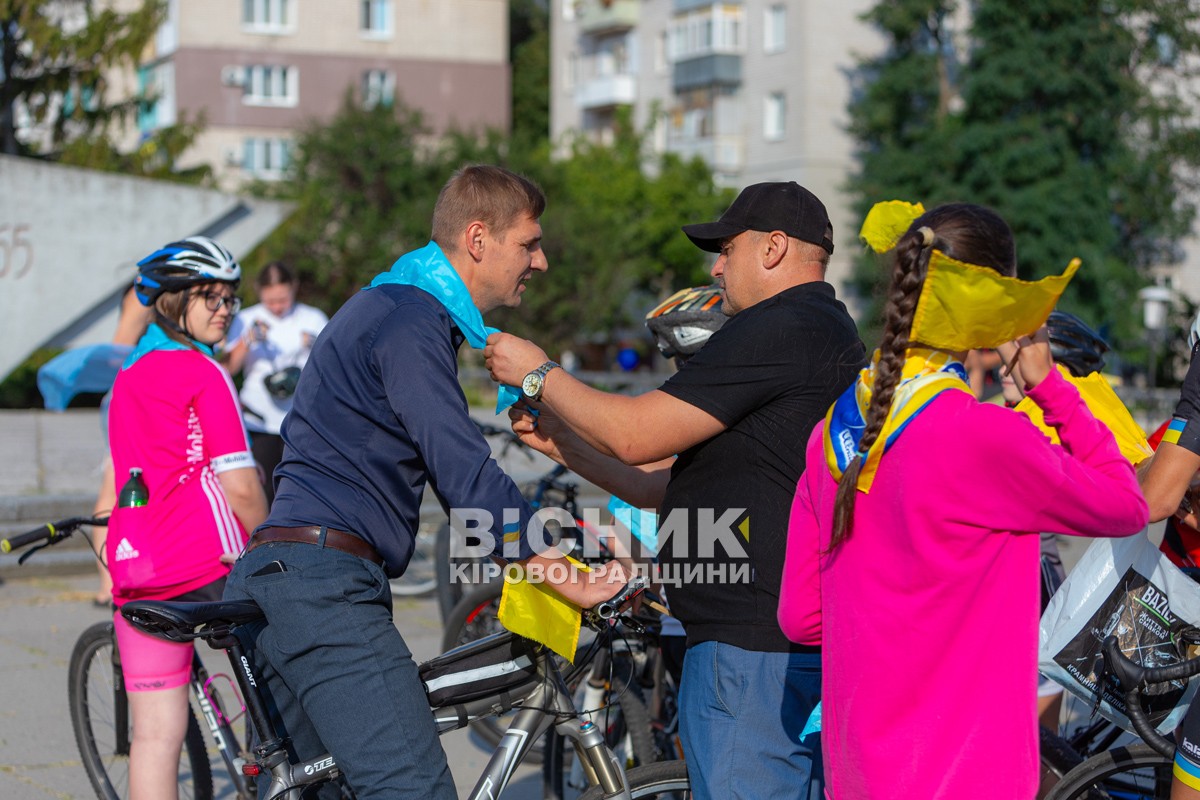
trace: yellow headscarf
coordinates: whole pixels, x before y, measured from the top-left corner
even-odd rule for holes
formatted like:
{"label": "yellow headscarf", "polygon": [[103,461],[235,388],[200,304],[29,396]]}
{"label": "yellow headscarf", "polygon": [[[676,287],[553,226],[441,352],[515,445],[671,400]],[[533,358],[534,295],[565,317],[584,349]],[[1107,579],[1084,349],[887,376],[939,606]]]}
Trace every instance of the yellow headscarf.
{"label": "yellow headscarf", "polygon": [[[993,347],[1034,332],[1043,325],[1080,265],[1079,259],[1072,260],[1063,274],[1031,282],[1004,276],[991,269],[955,260],[934,249],[914,316],[908,340],[940,349],[955,351]],[[878,253],[890,250],[925,210],[922,205],[896,201],[887,201],[875,204],[864,221],[859,236]]]}

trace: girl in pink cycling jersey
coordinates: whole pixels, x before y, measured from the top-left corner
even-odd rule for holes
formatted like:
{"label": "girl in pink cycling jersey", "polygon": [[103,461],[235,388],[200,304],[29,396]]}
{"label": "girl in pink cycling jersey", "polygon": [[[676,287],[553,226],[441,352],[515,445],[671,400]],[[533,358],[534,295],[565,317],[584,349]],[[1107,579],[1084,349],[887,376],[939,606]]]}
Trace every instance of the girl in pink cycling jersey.
{"label": "girl in pink cycling jersey", "polygon": [[[132,599],[220,600],[228,569],[253,529],[266,518],[266,501],[242,422],[234,387],[227,373],[213,358],[213,346],[223,339],[239,304],[235,294],[242,270],[231,254],[214,240],[198,236],[164,245],[141,261],[135,287],[139,301],[154,309],[154,319],[115,380],[109,413],[111,453],[118,485],[139,468],[150,496],[145,506],[115,509],[106,543],[107,563],[112,574],[114,602],[119,606]],[[130,798],[155,800],[177,797],[177,768],[188,716],[188,681],[193,646],[161,641],[133,629],[118,612],[113,619],[134,723],[130,765]]]}
{"label": "girl in pink cycling jersey", "polygon": [[[811,434],[790,520],[778,619],[793,641],[823,646],[822,737],[828,798],[1033,798],[1037,789],[1036,651],[1039,610],[1039,532],[1105,536],[1131,535],[1146,525],[1148,511],[1131,467],[1108,430],[1092,416],[1076,391],[1053,367],[1043,322],[1069,276],[1031,284],[1017,280],[1013,233],[997,214],[978,205],[956,204],[935,207],[898,231],[882,341],[870,364]],[[975,347],[998,347],[1005,364],[1017,364],[1027,392],[1058,432],[1063,445],[1053,445],[1024,415],[977,400],[964,379],[963,356]]]}

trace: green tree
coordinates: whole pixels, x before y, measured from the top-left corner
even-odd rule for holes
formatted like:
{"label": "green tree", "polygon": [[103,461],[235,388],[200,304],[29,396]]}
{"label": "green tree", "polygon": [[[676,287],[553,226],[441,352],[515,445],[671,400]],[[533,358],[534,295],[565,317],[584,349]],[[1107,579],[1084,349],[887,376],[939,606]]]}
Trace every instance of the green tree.
{"label": "green tree", "polygon": [[165,4],[160,0],[144,0],[138,8],[124,14],[93,0],[0,0],[0,152],[7,154],[28,154],[28,147],[17,139],[17,113],[22,109],[33,123],[48,130],[51,150],[60,147],[69,137],[103,130],[113,118],[123,118],[136,110],[139,97],[116,101],[107,96],[107,76],[114,67],[133,67],[165,17]]}
{"label": "green tree", "polygon": [[[851,128],[861,147],[861,168],[849,183],[863,214],[876,200],[898,198],[923,201],[927,205],[965,199],[995,207],[1016,232],[1021,277],[1035,278],[1061,270],[1072,256],[1085,262],[1061,306],[1106,329],[1113,341],[1127,345],[1136,340],[1137,287],[1147,282],[1146,268],[1178,259],[1178,243],[1189,228],[1196,209],[1187,199],[1195,186],[1189,176],[1200,157],[1187,67],[1200,42],[1193,32],[1199,13],[1191,4],[1136,0],[1117,0],[1099,5],[1083,0],[1032,0],[1015,6],[1002,0],[979,0],[971,5],[973,23],[969,30],[952,30],[956,3],[945,0],[900,0],[881,4],[865,17],[885,33],[890,45],[884,56],[862,63],[862,89],[851,107]],[[857,286],[868,291],[881,277],[877,259],[864,257]]]}
{"label": "green tree", "polygon": [[524,146],[533,146],[549,137],[550,120],[549,105],[550,55],[549,14],[545,0],[512,0],[510,4],[510,61],[512,72],[512,138]]}
{"label": "green tree", "polygon": [[331,312],[377,273],[388,268],[399,255],[428,241],[431,211],[444,174],[440,166],[439,147],[432,141],[419,113],[398,101],[391,107],[364,108],[348,90],[339,113],[329,123],[314,123],[295,138],[288,182],[256,186],[258,192],[296,202],[296,210],[246,261],[251,271],[271,259],[281,259],[293,266],[301,277],[303,296]]}

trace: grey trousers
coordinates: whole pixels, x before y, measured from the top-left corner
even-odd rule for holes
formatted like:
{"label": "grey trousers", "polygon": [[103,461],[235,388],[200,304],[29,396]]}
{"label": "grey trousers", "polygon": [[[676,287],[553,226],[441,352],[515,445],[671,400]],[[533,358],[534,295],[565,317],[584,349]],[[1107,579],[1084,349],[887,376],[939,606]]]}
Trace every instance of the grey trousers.
{"label": "grey trousers", "polygon": [[[311,758],[326,752],[332,754],[359,800],[374,798],[432,798],[454,800],[458,797],[411,653],[393,623],[390,588],[381,567],[341,551],[300,543],[270,543],[243,554],[228,577],[224,597],[228,600],[252,599],[264,610],[267,622],[248,632],[255,664],[265,677],[270,697],[298,758]],[[338,797],[336,787],[328,786],[320,795]]]}

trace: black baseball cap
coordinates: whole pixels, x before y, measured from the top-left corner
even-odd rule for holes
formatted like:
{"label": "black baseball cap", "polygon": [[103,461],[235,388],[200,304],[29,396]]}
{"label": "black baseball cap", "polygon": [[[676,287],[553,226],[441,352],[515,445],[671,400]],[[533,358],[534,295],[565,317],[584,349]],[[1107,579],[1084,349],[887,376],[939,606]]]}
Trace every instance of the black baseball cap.
{"label": "black baseball cap", "polygon": [[833,253],[832,229],[825,206],[813,193],[793,181],[760,183],[745,187],[717,222],[684,225],[681,230],[700,248],[710,252],[719,252],[721,241],[747,230],[766,232],[777,230],[785,232],[788,236],[823,247],[829,253]]}

